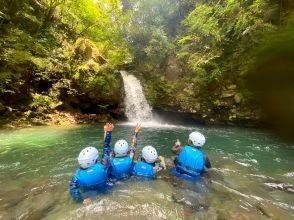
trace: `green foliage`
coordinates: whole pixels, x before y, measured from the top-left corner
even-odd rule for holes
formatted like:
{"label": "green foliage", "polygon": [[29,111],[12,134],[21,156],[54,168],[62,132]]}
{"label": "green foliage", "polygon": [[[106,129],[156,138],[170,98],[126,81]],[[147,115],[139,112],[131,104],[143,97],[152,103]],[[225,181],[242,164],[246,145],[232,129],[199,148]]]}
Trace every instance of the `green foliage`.
{"label": "green foliage", "polygon": [[249,64],[253,61],[254,56],[251,52],[254,46],[258,45],[259,39],[263,34],[274,30],[274,26],[271,21],[278,6],[267,0],[258,0],[245,3],[239,1],[229,0],[219,2],[205,2],[197,4],[195,8],[184,20],[183,24],[186,28],[184,34],[180,37],[178,41],[180,49],[177,55],[180,59],[188,61],[188,68],[204,80],[209,83],[215,80],[220,82],[225,77],[234,80],[238,74],[243,75],[249,70]]}
{"label": "green foliage", "polygon": [[30,105],[31,108],[35,110],[39,108],[40,109],[44,110],[53,109],[59,105],[63,104],[55,97],[51,97],[47,95],[37,94],[39,93],[35,93],[33,94],[32,95],[32,99],[33,99],[31,104]]}
{"label": "green foliage", "polygon": [[120,1],[114,0],[95,1],[91,0],[48,0],[42,1],[28,0],[18,1],[14,0],[6,1],[0,0],[1,7],[0,17],[0,102],[11,105],[16,108],[20,105],[26,105],[27,109],[37,110],[41,109],[49,111],[58,106],[69,97],[75,96],[85,98],[96,103],[106,101],[116,103],[120,102],[120,78],[115,75],[113,70],[116,66],[131,61],[128,44],[124,37],[124,26],[128,23],[129,13],[122,13]]}
{"label": "green foliage", "polygon": [[[94,103],[97,107],[110,104],[117,105],[120,101],[121,78],[113,70],[130,63],[142,74],[147,95],[153,105],[171,106],[184,111],[197,111],[210,102],[220,108],[225,102],[227,109],[232,103],[221,100],[222,94],[230,94],[230,100],[235,99],[234,105],[246,104],[251,95],[244,84],[243,80],[254,63],[257,52],[254,48],[262,46],[265,35],[279,31],[278,27],[290,22],[294,7],[292,1],[260,0],[241,1],[233,0],[213,1],[199,0],[103,0],[99,1],[87,0],[12,0],[6,1],[0,0],[0,82],[0,103],[17,107],[23,104],[32,109],[43,108],[49,110],[59,105],[59,101],[77,104],[79,99]],[[168,81],[168,74],[176,74],[177,81]]]}

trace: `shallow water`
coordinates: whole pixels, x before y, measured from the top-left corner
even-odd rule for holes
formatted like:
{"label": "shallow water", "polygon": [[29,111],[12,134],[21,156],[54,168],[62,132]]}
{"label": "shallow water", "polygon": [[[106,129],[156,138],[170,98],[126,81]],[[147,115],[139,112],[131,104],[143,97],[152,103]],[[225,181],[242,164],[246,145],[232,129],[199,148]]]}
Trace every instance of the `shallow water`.
{"label": "shallow water", "polygon": [[[155,181],[140,181],[133,179],[118,183],[110,192],[93,199],[89,205],[75,204],[70,197],[68,191],[70,177],[77,167],[76,157],[81,149],[86,146],[95,146],[102,150],[103,139],[102,124],[95,126],[45,127],[38,127],[16,130],[0,130],[0,219],[137,219],[294,219],[294,209],[293,186],[287,192],[282,190],[270,188],[267,183],[286,183],[290,186],[294,184],[294,145],[285,143],[278,138],[264,131],[254,129],[211,127],[156,127],[148,126],[143,128],[139,138],[139,149],[148,144],[154,145],[162,155],[171,158],[173,155],[170,149],[177,137],[184,143],[189,133],[194,129],[200,130],[208,138],[204,149],[210,158],[215,169],[209,175],[193,185],[173,178],[168,171],[161,173]],[[129,125],[117,125],[113,133],[112,143],[121,138],[131,139],[132,129]],[[173,164],[169,159],[167,164]]]}

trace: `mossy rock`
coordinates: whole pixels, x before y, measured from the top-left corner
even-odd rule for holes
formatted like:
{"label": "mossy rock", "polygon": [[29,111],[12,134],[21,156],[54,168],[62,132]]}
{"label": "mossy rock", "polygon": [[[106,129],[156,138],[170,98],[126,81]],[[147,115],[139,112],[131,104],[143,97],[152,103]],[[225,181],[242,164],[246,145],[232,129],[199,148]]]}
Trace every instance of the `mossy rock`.
{"label": "mossy rock", "polygon": [[243,101],[243,97],[242,94],[238,93],[236,95],[235,93],[234,99],[235,103],[239,104]]}
{"label": "mossy rock", "polygon": [[107,63],[107,60],[102,56],[94,42],[93,42],[88,39],[82,38],[78,38],[75,43],[75,51],[76,55],[82,59],[83,61],[87,61],[92,60],[101,65]]}

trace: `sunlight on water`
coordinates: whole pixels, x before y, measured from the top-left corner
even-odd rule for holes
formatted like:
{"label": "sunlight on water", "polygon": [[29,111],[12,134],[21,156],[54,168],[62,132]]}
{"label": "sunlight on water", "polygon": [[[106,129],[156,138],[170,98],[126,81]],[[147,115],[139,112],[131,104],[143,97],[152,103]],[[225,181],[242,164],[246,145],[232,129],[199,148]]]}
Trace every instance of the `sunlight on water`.
{"label": "sunlight on water", "polygon": [[[208,138],[204,150],[209,156],[214,168],[210,174],[195,184],[190,184],[177,179],[171,176],[169,170],[160,173],[156,181],[139,181],[134,178],[120,182],[109,192],[94,198],[89,205],[75,204],[70,197],[68,191],[68,185],[71,176],[77,167],[76,157],[81,149],[85,146],[96,146],[101,152],[103,141],[102,123],[98,126],[46,127],[38,127],[16,130],[0,130],[0,219],[147,219],[290,219],[294,218],[293,186],[294,182],[293,176],[294,170],[293,145],[284,143],[276,137],[264,131],[238,128],[158,126],[144,126],[139,136],[138,155],[143,146],[151,144],[157,148],[159,153],[167,157],[167,164],[171,168],[173,155],[170,150],[177,137],[185,144],[188,134],[193,130],[199,130]],[[119,139],[124,138],[130,141],[133,131],[132,124],[119,124],[114,128],[112,143]]]}

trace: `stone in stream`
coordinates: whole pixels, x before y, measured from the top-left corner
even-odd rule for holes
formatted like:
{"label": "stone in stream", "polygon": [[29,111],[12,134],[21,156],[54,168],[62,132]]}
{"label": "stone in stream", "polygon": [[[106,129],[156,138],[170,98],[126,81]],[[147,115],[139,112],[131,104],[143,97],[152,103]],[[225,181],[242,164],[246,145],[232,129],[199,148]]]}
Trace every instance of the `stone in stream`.
{"label": "stone in stream", "polygon": [[50,185],[50,181],[47,177],[43,179],[40,179],[25,187],[21,189],[17,190],[12,190],[4,193],[6,194],[1,194],[1,196],[5,196],[4,212],[0,209],[0,216],[4,216],[4,219],[40,219],[46,215],[55,205],[57,196],[53,189]]}
{"label": "stone in stream", "polygon": [[8,209],[12,207],[14,207],[19,203],[25,199],[25,197],[23,189],[15,189],[13,190],[7,191],[2,193],[1,191],[0,195],[0,199],[1,197],[0,204],[0,212],[2,208],[7,210]]}
{"label": "stone in stream", "polygon": [[237,220],[256,220],[254,219],[263,220],[263,219],[265,220],[269,218],[265,217],[261,217],[258,213],[250,212],[243,210],[227,210],[225,211],[217,211],[217,220],[232,220],[230,219]]}
{"label": "stone in stream", "polygon": [[207,210],[209,206],[207,201],[205,197],[199,193],[189,190],[181,190],[174,193],[172,194],[172,198],[174,202],[181,204],[185,207],[187,207],[194,211],[205,210]]}
{"label": "stone in stream", "polygon": [[46,216],[46,214],[52,210],[56,202],[54,198],[53,193],[49,191],[50,192],[45,192],[41,194],[29,198],[20,203],[17,208],[15,216],[17,216],[17,219],[27,220],[28,219],[41,219]]}
{"label": "stone in stream", "polygon": [[275,189],[291,193],[294,193],[294,185],[287,183],[263,183],[270,189],[275,190]]}
{"label": "stone in stream", "polygon": [[283,209],[269,202],[265,201],[263,202],[261,202],[256,205],[257,210],[259,210],[261,214],[262,214],[267,217],[271,219],[277,220],[280,219],[282,220],[291,219],[291,216]]}

